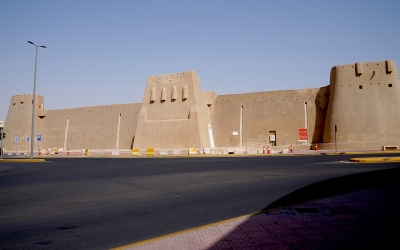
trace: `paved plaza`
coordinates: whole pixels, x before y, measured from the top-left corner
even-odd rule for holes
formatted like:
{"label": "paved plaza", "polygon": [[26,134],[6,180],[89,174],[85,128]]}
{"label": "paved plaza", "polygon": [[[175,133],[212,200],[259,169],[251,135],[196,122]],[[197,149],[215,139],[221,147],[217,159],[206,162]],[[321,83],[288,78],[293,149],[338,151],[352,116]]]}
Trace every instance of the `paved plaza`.
{"label": "paved plaza", "polygon": [[134,244],[119,248],[132,250],[147,249],[300,249],[387,249],[397,242],[396,238],[399,232],[398,225],[400,221],[398,213],[400,206],[400,184],[393,184],[388,186],[376,188],[315,200],[292,206],[273,209],[259,214],[246,216],[223,222],[199,228]]}

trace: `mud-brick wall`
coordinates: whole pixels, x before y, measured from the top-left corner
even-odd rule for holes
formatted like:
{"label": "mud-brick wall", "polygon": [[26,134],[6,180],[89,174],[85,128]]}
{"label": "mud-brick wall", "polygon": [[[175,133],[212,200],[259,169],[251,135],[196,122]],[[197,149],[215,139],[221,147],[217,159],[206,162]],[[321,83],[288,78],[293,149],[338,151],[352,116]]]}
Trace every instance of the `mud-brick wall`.
{"label": "mud-brick wall", "polygon": [[57,110],[50,110],[43,113],[38,132],[42,134],[42,139],[41,148],[51,148],[53,147],[73,150],[74,149],[131,149],[136,127],[137,119],[141,104],[120,104],[118,105],[109,105],[88,107]]}
{"label": "mud-brick wall", "polygon": [[290,90],[227,95],[221,95],[217,97],[213,105],[212,117],[214,141],[217,147],[235,147],[244,146],[248,143],[260,143],[266,145],[270,144],[269,135],[275,133],[276,135],[276,146],[289,145],[298,143],[298,129],[308,127],[309,131],[309,143],[322,142],[325,118],[329,97],[329,87],[320,88],[299,90]]}

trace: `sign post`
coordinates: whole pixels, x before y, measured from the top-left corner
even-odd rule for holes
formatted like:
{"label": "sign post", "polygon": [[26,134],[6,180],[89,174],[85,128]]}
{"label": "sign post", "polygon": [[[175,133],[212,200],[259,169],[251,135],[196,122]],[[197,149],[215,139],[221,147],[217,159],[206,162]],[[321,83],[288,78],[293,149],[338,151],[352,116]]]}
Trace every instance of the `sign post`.
{"label": "sign post", "polygon": [[42,139],[42,138],[41,134],[38,134],[37,137],[38,147],[39,152],[40,150],[40,143]]}
{"label": "sign post", "polygon": [[29,147],[30,137],[28,136],[26,136],[26,140],[28,149],[27,151],[29,154]]}
{"label": "sign post", "polygon": [[3,158],[3,150],[2,146],[3,140],[3,129],[4,128],[0,127],[0,157],[1,161]]}
{"label": "sign post", "polygon": [[299,128],[298,135],[298,141],[300,145],[300,142],[307,142],[307,146],[308,144],[308,137],[307,128]]}
{"label": "sign post", "polygon": [[307,141],[307,129],[305,128],[301,128],[299,129],[298,140],[301,141]]}
{"label": "sign post", "polygon": [[337,125],[335,125],[335,151],[337,151]]}
{"label": "sign post", "polygon": [[16,155],[18,153],[17,149],[19,138],[17,137],[15,137],[15,140],[14,140],[16,144]]}

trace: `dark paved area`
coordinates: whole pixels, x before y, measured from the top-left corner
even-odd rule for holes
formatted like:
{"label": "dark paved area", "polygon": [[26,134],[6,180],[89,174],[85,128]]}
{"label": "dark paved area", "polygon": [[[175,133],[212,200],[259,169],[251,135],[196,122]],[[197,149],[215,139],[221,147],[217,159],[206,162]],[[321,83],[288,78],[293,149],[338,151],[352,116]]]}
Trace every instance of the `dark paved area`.
{"label": "dark paved area", "polygon": [[0,249],[107,249],[186,230],[240,216],[325,197],[374,188],[397,183],[400,172],[399,163],[350,163],[347,155],[327,155],[309,156],[305,155],[285,157],[211,157],[165,158],[52,158],[40,163],[4,162],[0,163]]}
{"label": "dark paved area", "polygon": [[151,240],[133,245],[124,247],[124,249],[251,249],[379,249],[398,249],[398,239],[400,218],[399,214],[400,204],[400,183],[389,185],[315,200],[291,206],[273,209],[259,214],[241,217],[233,220],[205,227],[158,239]]}

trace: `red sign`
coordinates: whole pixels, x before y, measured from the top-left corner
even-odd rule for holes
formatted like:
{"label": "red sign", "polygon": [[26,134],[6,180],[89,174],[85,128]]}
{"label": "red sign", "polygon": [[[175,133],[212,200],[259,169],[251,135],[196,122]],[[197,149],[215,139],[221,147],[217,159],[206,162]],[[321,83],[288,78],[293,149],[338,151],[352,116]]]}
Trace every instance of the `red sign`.
{"label": "red sign", "polygon": [[307,141],[308,139],[307,133],[307,129],[305,128],[300,128],[299,131],[298,136],[298,140],[301,141]]}

